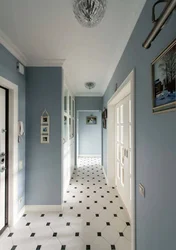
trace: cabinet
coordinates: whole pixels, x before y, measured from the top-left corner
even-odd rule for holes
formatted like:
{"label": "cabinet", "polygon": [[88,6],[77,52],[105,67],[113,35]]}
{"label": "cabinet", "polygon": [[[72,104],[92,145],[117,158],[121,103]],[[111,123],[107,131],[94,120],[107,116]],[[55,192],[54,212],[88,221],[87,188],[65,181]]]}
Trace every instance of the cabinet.
{"label": "cabinet", "polygon": [[62,176],[63,182],[62,180],[63,186],[63,195],[64,195],[66,191],[74,169],[75,163],[75,101],[74,97],[69,90],[69,88],[64,83],[63,100],[63,149]]}

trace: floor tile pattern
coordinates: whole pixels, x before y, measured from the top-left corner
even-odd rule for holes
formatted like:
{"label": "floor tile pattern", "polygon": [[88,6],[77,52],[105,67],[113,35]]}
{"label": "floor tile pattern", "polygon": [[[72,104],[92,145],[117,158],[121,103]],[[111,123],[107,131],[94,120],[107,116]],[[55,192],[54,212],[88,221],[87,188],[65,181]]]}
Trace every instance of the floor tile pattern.
{"label": "floor tile pattern", "polygon": [[101,158],[99,157],[78,157],[78,167],[85,166],[100,166],[101,164]]}
{"label": "floor tile pattern", "polygon": [[63,211],[59,213],[32,213],[24,214],[20,221],[16,224],[14,228],[8,228],[4,234],[0,238],[0,250],[113,250],[131,250],[131,225],[125,208],[115,188],[107,185],[102,168],[99,164],[96,165],[88,159],[89,164],[85,161],[82,165],[75,169],[64,199],[63,207]]}

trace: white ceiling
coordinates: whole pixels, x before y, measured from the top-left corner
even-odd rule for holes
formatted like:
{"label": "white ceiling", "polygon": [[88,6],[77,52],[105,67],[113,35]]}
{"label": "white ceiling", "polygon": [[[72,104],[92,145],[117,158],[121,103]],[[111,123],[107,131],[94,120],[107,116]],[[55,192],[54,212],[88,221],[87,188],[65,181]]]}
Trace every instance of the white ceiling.
{"label": "white ceiling", "polygon": [[[64,69],[67,79],[67,83],[71,88],[75,95],[89,95],[102,96],[105,91],[117,65],[123,52],[143,7],[146,0],[108,0],[107,9],[105,16],[101,23],[96,28],[85,28],[80,25],[75,18],[72,9],[72,0],[0,0],[0,30],[8,37],[9,43],[11,42],[22,52],[23,58],[27,60],[27,65],[40,65],[44,64],[52,65],[56,65],[64,60]],[[84,82],[92,81],[96,83],[96,87],[91,92],[84,87]]]}

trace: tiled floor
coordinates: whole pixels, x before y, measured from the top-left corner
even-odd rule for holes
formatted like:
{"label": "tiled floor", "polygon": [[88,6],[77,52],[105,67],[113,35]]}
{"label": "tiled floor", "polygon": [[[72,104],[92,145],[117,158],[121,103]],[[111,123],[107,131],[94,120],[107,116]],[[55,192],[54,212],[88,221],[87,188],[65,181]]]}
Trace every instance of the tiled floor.
{"label": "tiled floor", "polygon": [[78,167],[83,166],[93,166],[91,165],[96,166],[100,166],[101,164],[101,157],[78,157]]}
{"label": "tiled floor", "polygon": [[101,166],[92,166],[89,163],[89,166],[81,166],[75,169],[67,192],[65,198],[62,213],[35,213],[25,214],[20,220],[14,228],[8,228],[7,230],[0,239],[0,250],[109,250],[113,249],[120,250],[130,250],[131,246],[130,242],[131,238],[131,228],[128,216],[121,200],[120,199],[116,190],[107,186]]}

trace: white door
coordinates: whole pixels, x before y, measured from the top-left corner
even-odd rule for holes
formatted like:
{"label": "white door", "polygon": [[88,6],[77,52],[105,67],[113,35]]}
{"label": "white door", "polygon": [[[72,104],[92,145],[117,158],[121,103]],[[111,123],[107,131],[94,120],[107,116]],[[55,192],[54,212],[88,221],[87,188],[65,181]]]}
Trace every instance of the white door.
{"label": "white door", "polygon": [[6,150],[6,90],[0,87],[0,234],[4,230],[7,222],[6,219],[6,198],[7,196],[6,187],[7,182],[6,184],[7,179],[6,172],[6,158],[5,154],[7,153]]}
{"label": "white door", "polygon": [[116,152],[116,184],[120,195],[128,211],[130,216],[131,216],[131,195],[132,181],[131,160],[131,102],[130,95],[126,97],[116,105],[115,111],[116,117],[116,141],[115,139],[116,146],[115,144]]}

